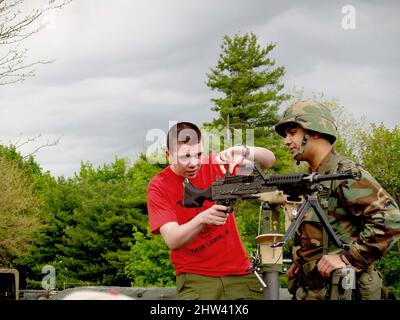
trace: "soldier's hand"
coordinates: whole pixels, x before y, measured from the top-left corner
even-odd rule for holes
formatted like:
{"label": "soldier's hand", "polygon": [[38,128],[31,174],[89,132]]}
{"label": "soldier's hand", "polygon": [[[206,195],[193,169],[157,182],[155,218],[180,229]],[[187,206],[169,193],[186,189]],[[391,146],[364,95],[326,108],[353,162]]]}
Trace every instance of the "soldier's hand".
{"label": "soldier's hand", "polygon": [[339,255],[324,255],[319,261],[317,264],[317,268],[321,275],[326,278],[329,278],[332,271],[342,268],[346,267],[346,265]]}
{"label": "soldier's hand", "polygon": [[288,279],[290,279],[294,278],[299,271],[299,268],[297,264],[296,263],[292,263],[292,264],[288,270],[287,270],[286,274],[288,277]]}

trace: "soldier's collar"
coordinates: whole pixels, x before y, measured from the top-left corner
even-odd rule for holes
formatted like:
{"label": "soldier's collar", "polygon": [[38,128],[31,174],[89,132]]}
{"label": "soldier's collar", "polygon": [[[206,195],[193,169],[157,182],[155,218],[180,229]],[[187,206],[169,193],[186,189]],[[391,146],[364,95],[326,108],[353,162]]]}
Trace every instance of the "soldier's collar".
{"label": "soldier's collar", "polygon": [[[331,150],[326,156],[320,163],[317,167],[315,171],[313,172],[317,172],[320,174],[322,174],[326,173],[327,167],[329,167],[329,163],[330,161],[336,153],[334,149],[332,148]],[[311,166],[309,169],[309,172],[311,172]]]}

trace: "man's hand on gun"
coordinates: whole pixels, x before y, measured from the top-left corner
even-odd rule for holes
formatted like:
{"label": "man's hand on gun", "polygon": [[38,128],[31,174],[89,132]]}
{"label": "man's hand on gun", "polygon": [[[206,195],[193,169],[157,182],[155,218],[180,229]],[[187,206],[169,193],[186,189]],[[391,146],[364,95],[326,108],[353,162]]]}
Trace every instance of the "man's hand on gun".
{"label": "man's hand on gun", "polygon": [[228,207],[221,205],[216,204],[211,207],[205,210],[198,215],[199,218],[201,223],[204,224],[216,225],[216,226],[225,224],[228,217],[227,213],[228,211]]}

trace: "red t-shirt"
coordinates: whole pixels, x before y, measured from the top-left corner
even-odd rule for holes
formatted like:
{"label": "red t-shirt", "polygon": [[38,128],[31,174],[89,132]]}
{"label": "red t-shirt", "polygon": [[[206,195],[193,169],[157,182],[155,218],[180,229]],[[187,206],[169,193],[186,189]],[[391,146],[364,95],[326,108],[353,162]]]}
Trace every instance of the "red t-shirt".
{"label": "red t-shirt", "polygon": [[[171,251],[171,260],[177,274],[190,273],[212,276],[241,275],[249,273],[251,266],[238,232],[234,214],[230,213],[225,225],[220,226],[206,225],[191,243],[182,248]],[[197,208],[183,208],[183,177],[176,175],[169,166],[154,177],[148,186],[147,201],[151,231],[157,235],[161,226],[169,222],[176,222],[180,225],[189,221],[199,213],[212,206],[213,202],[205,201],[203,207]],[[211,156],[206,158],[207,162],[202,164],[196,178],[188,180],[196,187],[202,189],[209,187],[218,177],[224,177],[218,165],[211,164]]]}

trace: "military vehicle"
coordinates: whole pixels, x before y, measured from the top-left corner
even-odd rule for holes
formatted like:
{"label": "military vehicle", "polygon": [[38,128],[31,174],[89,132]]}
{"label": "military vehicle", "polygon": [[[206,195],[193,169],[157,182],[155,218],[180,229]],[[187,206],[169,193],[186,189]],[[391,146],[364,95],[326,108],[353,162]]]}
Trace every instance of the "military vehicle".
{"label": "military vehicle", "polygon": [[[62,290],[53,290],[19,289],[19,273],[17,269],[7,268],[0,268],[0,300],[62,300],[67,299],[98,300],[123,299],[146,300],[174,300],[176,296],[176,287],[170,287],[164,288],[160,287],[129,287],[107,286],[86,286],[69,288]],[[281,299],[288,300],[290,297],[286,289],[281,288]]]}

